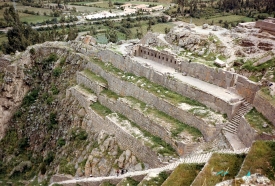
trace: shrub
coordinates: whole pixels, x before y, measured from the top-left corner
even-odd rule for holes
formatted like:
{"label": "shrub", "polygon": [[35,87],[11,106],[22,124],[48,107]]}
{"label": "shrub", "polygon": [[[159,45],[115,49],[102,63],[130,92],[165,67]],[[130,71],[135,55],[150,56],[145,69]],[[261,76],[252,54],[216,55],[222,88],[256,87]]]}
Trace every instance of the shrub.
{"label": "shrub", "polygon": [[44,160],[44,161],[46,165],[50,165],[50,163],[54,160],[55,156],[53,151],[52,151],[48,152],[48,153],[45,159]]}
{"label": "shrub", "polygon": [[57,146],[61,147],[65,145],[66,143],[65,139],[61,138],[60,137],[57,141]]}
{"label": "shrub", "polygon": [[57,67],[53,70],[53,74],[55,77],[59,77],[61,75],[62,71],[61,67]]}
{"label": "shrub", "polygon": [[39,89],[34,89],[28,93],[23,99],[23,103],[22,101],[23,106],[29,106],[34,103],[37,98],[39,94]]}

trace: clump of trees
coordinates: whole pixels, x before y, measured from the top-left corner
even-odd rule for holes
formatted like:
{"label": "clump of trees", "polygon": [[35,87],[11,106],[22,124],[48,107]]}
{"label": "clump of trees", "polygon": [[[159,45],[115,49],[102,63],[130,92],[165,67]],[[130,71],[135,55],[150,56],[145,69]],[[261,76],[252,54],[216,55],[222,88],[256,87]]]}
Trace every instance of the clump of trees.
{"label": "clump of trees", "polygon": [[221,11],[225,11],[227,12],[232,11],[236,13],[238,11],[240,12],[244,10],[256,10],[260,12],[264,12],[270,14],[274,14],[274,18],[275,16],[275,1],[273,0],[210,0],[209,3],[202,2],[201,0],[175,0],[178,5],[178,12],[182,14],[189,13],[191,17],[196,17],[196,15],[208,6],[215,8]]}
{"label": "clump of trees", "polygon": [[4,14],[4,18],[6,25],[12,27],[7,33],[7,35],[8,41],[2,43],[2,51],[7,54],[14,53],[17,51],[24,51],[28,46],[47,41],[63,40],[65,39],[65,35],[67,35],[67,40],[74,40],[77,36],[79,31],[75,28],[69,28],[67,32],[64,28],[62,31],[55,31],[57,30],[57,26],[53,26],[52,30],[42,32],[38,32],[37,30],[32,29],[30,25],[23,23],[20,21],[18,13],[16,11],[13,6],[9,6],[11,7],[5,9]]}

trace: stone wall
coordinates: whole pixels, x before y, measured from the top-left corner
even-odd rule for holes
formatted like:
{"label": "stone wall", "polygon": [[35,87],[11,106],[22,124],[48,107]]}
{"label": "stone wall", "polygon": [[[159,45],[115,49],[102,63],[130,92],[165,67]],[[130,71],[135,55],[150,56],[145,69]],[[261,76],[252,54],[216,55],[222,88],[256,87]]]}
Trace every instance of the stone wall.
{"label": "stone wall", "polygon": [[133,136],[126,132],[109,117],[102,117],[90,108],[88,108],[87,110],[86,108],[87,114],[85,118],[85,119],[87,123],[87,130],[89,129],[93,131],[99,132],[103,130],[104,131],[111,135],[113,134],[116,138],[118,140],[119,144],[122,149],[129,149],[142,161],[148,164],[152,168],[154,168],[160,166],[161,164],[157,157],[159,156],[149,148],[139,141]]}
{"label": "stone wall", "polygon": [[253,142],[257,136],[258,134],[256,130],[252,128],[246,119],[242,116],[240,120],[240,122],[237,132],[237,134],[240,139],[246,147],[251,147]]}
{"label": "stone wall", "polygon": [[183,155],[185,151],[186,146],[189,144],[185,144],[179,141],[176,141],[171,138],[171,132],[166,130],[167,129],[156,122],[144,114],[136,108],[132,108],[127,102],[120,98],[116,100],[115,99],[111,99],[107,97],[104,95],[100,95],[98,98],[99,102],[110,109],[114,112],[116,112],[126,116],[129,119],[139,125],[139,126],[152,134],[157,136],[164,140],[165,142],[169,144],[177,151],[179,155]]}
{"label": "stone wall", "polygon": [[140,47],[136,50],[135,51],[135,56],[139,56],[143,58],[152,60],[159,63],[173,68],[178,69],[180,66],[181,61],[175,58],[177,57],[170,54],[167,54],[167,52],[159,51],[155,49],[142,46],[138,46]]}
{"label": "stone wall", "polygon": [[80,72],[77,72],[77,83],[79,84],[83,84],[85,87],[89,88],[94,91],[96,95],[99,95],[101,91],[103,91],[107,86],[95,81],[91,81],[86,75]]}
{"label": "stone wall", "polygon": [[257,131],[253,128],[250,125],[247,120],[243,117],[242,117],[240,121],[240,124],[238,128],[238,134],[237,132],[238,137],[239,137],[246,147],[251,147],[253,142],[256,140],[274,140],[275,138],[275,136],[274,135],[270,135],[263,132],[263,133]]}
{"label": "stone wall", "polygon": [[66,90],[66,97],[69,97],[67,96],[73,95],[83,107],[87,109],[88,108],[89,108],[91,104],[97,101],[97,97],[95,95],[93,96],[94,95],[89,96],[89,98],[85,95],[77,90],[75,87],[71,87],[71,88]]}
{"label": "stone wall", "polygon": [[249,103],[253,103],[256,93],[260,88],[260,85],[254,82],[249,80],[248,78],[244,76],[238,75],[237,78],[235,85],[235,90],[236,90],[238,94],[245,98]]}
{"label": "stone wall", "polygon": [[108,50],[99,51],[99,55],[103,62],[110,62],[116,67],[124,71],[133,73],[138,76],[142,76],[148,79],[153,82],[161,85],[170,89],[171,90],[176,92],[182,95],[198,101],[213,109],[222,113],[226,113],[230,119],[237,110],[240,103],[228,103],[223,100],[205,92],[202,92],[196,88],[178,81],[172,78],[167,74],[163,74],[154,70],[149,66],[144,65],[137,62],[130,57],[126,57],[125,59],[120,55]]}
{"label": "stone wall", "polygon": [[[271,34],[275,34],[275,19],[273,18],[271,19],[267,19],[267,21],[265,20],[257,21],[255,27],[262,29],[262,30],[270,32]],[[272,21],[273,19],[273,23]],[[268,21],[269,20],[271,21]]]}
{"label": "stone wall", "polygon": [[183,110],[180,108],[153,94],[148,92],[145,90],[140,88],[132,83],[122,80],[114,75],[107,72],[102,69],[102,68],[95,64],[91,62],[87,64],[87,68],[107,80],[109,89],[118,94],[124,96],[131,96],[142,101],[149,105],[153,106],[159,110],[166,113],[182,122],[199,129],[202,133],[206,141],[212,140],[220,131],[223,126],[221,125],[215,126],[211,124],[207,124],[203,119],[197,117],[187,111]]}
{"label": "stone wall", "polygon": [[[238,93],[251,103],[252,103],[256,92],[257,92],[259,86],[257,83],[250,81],[244,76],[239,75],[235,73],[223,70],[224,69],[210,67],[200,63],[190,62],[186,60],[175,58],[177,57],[170,54],[166,53],[150,48],[143,46],[139,46],[135,51],[135,56],[139,56],[146,59],[149,59],[162,64],[173,68],[181,72],[183,72],[190,76],[226,89],[230,87],[236,86],[236,89]],[[127,67],[125,70],[128,71]],[[109,61],[112,62],[114,61]]]}
{"label": "stone wall", "polygon": [[275,106],[270,100],[269,95],[265,95],[265,93],[260,90],[256,94],[253,104],[257,111],[261,113],[275,126]]}

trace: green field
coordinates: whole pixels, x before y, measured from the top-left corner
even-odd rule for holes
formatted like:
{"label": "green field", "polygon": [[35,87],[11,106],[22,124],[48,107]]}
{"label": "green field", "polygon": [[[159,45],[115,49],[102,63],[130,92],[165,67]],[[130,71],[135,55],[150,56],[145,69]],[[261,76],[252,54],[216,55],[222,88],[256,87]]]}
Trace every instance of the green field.
{"label": "green field", "polygon": [[200,26],[206,23],[209,24],[211,24],[213,20],[213,23],[213,24],[222,26],[222,24],[218,22],[221,20],[224,22],[226,21],[229,22],[235,22],[233,23],[240,22],[249,22],[253,20],[253,18],[245,17],[247,16],[235,15],[229,15],[227,16],[222,16],[210,18],[209,19],[203,18],[185,18],[178,18],[181,20],[185,22],[189,22],[191,21],[196,25]]}

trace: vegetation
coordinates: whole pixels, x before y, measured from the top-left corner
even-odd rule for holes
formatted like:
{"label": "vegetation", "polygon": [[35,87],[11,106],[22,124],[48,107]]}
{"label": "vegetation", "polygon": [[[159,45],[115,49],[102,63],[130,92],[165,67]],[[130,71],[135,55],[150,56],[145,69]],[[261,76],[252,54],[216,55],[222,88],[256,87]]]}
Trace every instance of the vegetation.
{"label": "vegetation", "polygon": [[95,74],[89,70],[87,69],[85,69],[84,72],[84,74],[88,76],[91,80],[93,80],[103,84],[106,86],[107,85],[107,81],[103,78],[100,76]]}
{"label": "vegetation", "polygon": [[104,106],[97,102],[95,104],[94,102],[91,106],[91,108],[95,111],[100,115],[103,116],[103,117],[108,115],[112,113],[112,111],[108,108]]}
{"label": "vegetation", "polygon": [[180,164],[172,173],[168,178],[163,184],[163,186],[168,186],[172,185],[177,186],[177,185],[184,186],[190,186],[200,171],[203,167],[203,165],[195,164]]}
{"label": "vegetation", "polygon": [[136,186],[140,183],[132,178],[126,178],[124,179],[117,185],[122,186]]}
{"label": "vegetation", "polygon": [[168,178],[169,174],[165,172],[160,172],[162,173],[159,173],[157,177],[154,177],[148,180],[143,180],[141,183],[141,185],[147,185],[154,186],[158,186],[162,185],[163,182]]}
{"label": "vegetation", "polygon": [[258,141],[254,142],[246,158],[238,176],[239,177],[246,175],[250,170],[251,174],[258,173],[265,175],[274,182],[275,180],[275,142],[269,141]]}
{"label": "vegetation", "polygon": [[[246,120],[248,121],[251,126],[259,132],[264,132],[270,134],[272,134],[272,132],[274,129],[274,128],[273,124],[269,121],[260,113],[254,108],[251,111],[245,115]],[[263,126],[266,125],[268,126]]]}
{"label": "vegetation", "polygon": [[[210,185],[214,185],[224,180],[234,179],[238,172],[245,157],[245,155],[225,154],[213,154],[208,163],[199,176],[195,180],[194,185],[204,185],[202,184]],[[217,174],[221,172],[220,171],[228,172],[224,177],[223,174]]]}

